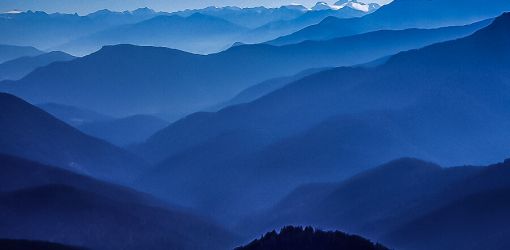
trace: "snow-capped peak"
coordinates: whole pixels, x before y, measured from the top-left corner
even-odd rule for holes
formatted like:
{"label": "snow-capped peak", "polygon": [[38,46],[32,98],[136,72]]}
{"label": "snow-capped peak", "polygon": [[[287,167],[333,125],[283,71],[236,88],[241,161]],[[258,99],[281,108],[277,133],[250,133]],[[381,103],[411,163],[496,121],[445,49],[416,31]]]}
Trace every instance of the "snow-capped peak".
{"label": "snow-capped peak", "polygon": [[16,9],[12,10],[8,11],[2,13],[4,14],[19,14],[23,12],[23,11]]}
{"label": "snow-capped peak", "polygon": [[360,2],[356,0],[340,0],[333,5],[339,9],[346,7],[350,7],[350,8],[365,12],[372,12],[379,8],[381,6],[380,5],[373,3],[367,4]]}
{"label": "snow-capped peak", "polygon": [[[334,5],[339,6],[341,6],[350,2],[350,0],[341,0],[337,1]],[[358,2],[355,0],[354,0],[354,1]]]}
{"label": "snow-capped peak", "polygon": [[367,4],[360,2],[357,0],[340,0],[335,3],[336,4],[331,5],[325,2],[317,2],[314,7],[310,9],[314,11],[329,10],[339,10],[346,7],[365,12],[372,12],[381,7],[377,4],[373,3]]}
{"label": "snow-capped peak", "polygon": [[340,9],[339,6],[333,5],[329,5],[328,3],[324,2],[317,2],[315,6],[310,9],[315,11],[328,10],[336,10]]}

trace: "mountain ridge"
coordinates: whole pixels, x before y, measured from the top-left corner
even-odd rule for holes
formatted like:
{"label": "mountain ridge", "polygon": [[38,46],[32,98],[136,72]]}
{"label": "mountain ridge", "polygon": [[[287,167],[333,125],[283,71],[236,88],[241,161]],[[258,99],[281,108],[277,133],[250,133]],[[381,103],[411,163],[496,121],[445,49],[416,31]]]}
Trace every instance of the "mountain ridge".
{"label": "mountain ridge", "polygon": [[[0,211],[5,217],[0,226],[0,237],[52,241],[94,249],[154,249],[165,249],[169,247],[181,249],[223,249],[236,241],[236,237],[209,220],[184,209],[162,202],[146,194],[124,187],[97,180],[54,167],[44,165],[11,156],[0,155],[3,181],[0,185]],[[201,242],[193,242],[194,234],[201,234]]]}
{"label": "mountain ridge", "polygon": [[484,8],[477,7],[486,3],[480,0],[467,2],[456,0],[449,0],[445,1],[441,0],[419,1],[396,0],[388,4],[383,6],[375,12],[369,15],[359,18],[354,18],[342,20],[332,17],[325,18],[320,24],[310,26],[292,34],[267,42],[276,45],[292,44],[306,40],[322,40],[372,31],[384,29],[427,28],[433,28],[470,23],[500,15],[504,12],[510,10],[510,6],[503,0],[492,1],[493,4]]}
{"label": "mountain ridge", "polygon": [[[276,197],[291,191],[291,186],[307,181],[312,182],[338,180],[395,158],[406,156],[428,159],[442,165],[477,164],[488,164],[504,157],[508,143],[504,139],[508,133],[505,128],[510,122],[508,112],[510,86],[504,82],[510,50],[506,29],[509,13],[495,19],[493,24],[467,37],[402,53],[391,58],[384,64],[373,68],[355,67],[342,67],[324,71],[301,79],[249,103],[226,108],[216,113],[196,113],[171,125],[153,136],[152,146],[145,148],[144,155],[160,154],[159,164],[139,180],[149,189],[162,195],[173,193],[177,185],[182,190],[190,190],[178,198],[185,202],[194,203],[209,211],[230,209],[232,212],[261,209]],[[172,183],[160,176],[187,176]],[[200,184],[187,182],[188,179],[200,179]],[[501,24],[502,29],[493,29]],[[239,202],[239,197],[248,199]],[[241,204],[251,204],[247,208]]]}
{"label": "mountain ridge", "polygon": [[75,59],[75,57],[71,55],[64,52],[57,51],[53,51],[39,55],[28,57],[22,57],[7,61],[0,64],[0,81],[5,80],[18,80],[25,76],[35,69],[39,67],[45,66],[54,62],[63,61],[67,61]]}
{"label": "mountain ridge", "polygon": [[137,172],[141,171],[146,164],[141,160],[125,151],[101,140],[88,136],[36,107],[11,94],[0,93],[0,123],[2,127],[0,143],[0,152],[19,156],[83,173],[120,182],[126,182],[135,176]]}
{"label": "mountain ridge", "polygon": [[[187,53],[173,49],[127,45],[106,46],[93,54],[64,63],[60,62],[39,68],[19,81],[3,81],[0,87],[5,91],[13,93],[35,103],[44,103],[51,102],[97,110],[107,115],[120,117],[138,114],[164,114],[166,119],[172,121],[190,113],[206,109],[233,96],[243,89],[264,80],[283,75],[289,75],[315,67],[346,66],[363,63],[404,50],[420,47],[436,42],[466,36],[490,22],[485,21],[471,25],[430,30],[383,31],[321,42],[305,42],[301,44],[278,47],[265,44],[237,46],[223,52],[206,56]],[[371,42],[380,41],[379,46],[372,47]]]}

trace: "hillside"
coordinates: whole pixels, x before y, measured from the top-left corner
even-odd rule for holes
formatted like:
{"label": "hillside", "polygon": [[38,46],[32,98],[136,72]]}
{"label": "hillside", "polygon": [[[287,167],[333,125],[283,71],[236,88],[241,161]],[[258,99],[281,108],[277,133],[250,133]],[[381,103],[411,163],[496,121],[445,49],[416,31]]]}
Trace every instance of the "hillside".
{"label": "hillside", "polygon": [[[508,13],[498,18],[489,26],[468,37],[398,54],[390,58],[386,64],[373,68],[338,68],[311,75],[288,85],[250,103],[226,108],[216,113],[196,113],[171,125],[153,136],[138,152],[145,156],[151,156],[159,164],[140,179],[151,191],[172,195],[187,204],[194,204],[214,213],[214,206],[221,212],[228,208],[235,214],[252,209],[262,208],[304,181],[312,182],[338,180],[395,158],[407,156],[429,159],[442,165],[486,164],[506,157],[508,144],[503,138],[509,136],[506,127],[510,124],[508,111],[510,86],[504,81],[510,61],[510,38],[506,31],[510,26]],[[173,182],[159,176],[179,176]],[[200,181],[192,183],[185,181],[182,176]],[[178,185],[181,194],[173,192]],[[257,172],[257,180],[251,177]]]}
{"label": "hillside", "polygon": [[70,125],[75,127],[85,123],[96,122],[100,122],[114,119],[114,118],[89,110],[82,108],[54,103],[43,103],[36,106],[60,120],[65,122]]}
{"label": "hillside", "polygon": [[19,58],[14,59],[0,64],[0,80],[18,80],[25,76],[36,68],[48,65],[54,62],[63,61],[68,61],[74,59],[75,57],[63,52],[56,51],[34,56],[27,56]]}
{"label": "hillside", "polygon": [[54,243],[37,241],[21,240],[16,240],[0,239],[0,247],[11,250],[31,250],[35,249],[40,250],[81,250],[79,249],[85,250],[82,248],[72,247]]}
{"label": "hillside", "polygon": [[[238,229],[256,235],[270,228],[277,228],[288,224],[307,225],[312,225],[325,228],[341,228],[349,232],[365,235],[372,237],[378,237],[383,233],[406,220],[404,216],[398,217],[403,213],[428,200],[454,183],[475,176],[481,172],[481,168],[470,167],[448,168],[442,168],[435,164],[411,158],[402,158],[387,163],[356,175],[340,182],[323,184],[305,185],[297,188],[281,200],[273,207],[258,215],[248,218],[239,225]],[[430,204],[429,208],[435,206]],[[445,198],[443,202],[449,200]]]}
{"label": "hillside", "polygon": [[81,173],[111,180],[125,182],[131,180],[136,174],[140,173],[145,165],[143,161],[123,150],[101,140],[86,135],[76,129],[57,119],[40,109],[14,96],[2,93],[0,97],[0,125],[2,129],[0,133],[0,153],[9,154],[57,166]]}
{"label": "hillside", "polygon": [[1,63],[18,58],[28,56],[35,56],[45,53],[33,47],[27,46],[2,45],[0,45],[0,63]]}
{"label": "hillside", "polygon": [[76,128],[87,134],[102,139],[120,147],[124,147],[132,144],[144,142],[149,137],[156,132],[168,126],[168,122],[157,117],[148,115],[136,115],[133,116],[105,121],[91,122],[81,124]]}
{"label": "hillside", "polygon": [[[93,249],[206,249],[224,249],[234,244],[236,238],[220,227],[206,219],[159,201],[152,197],[125,187],[115,185],[72,173],[61,169],[13,157],[2,155],[0,159],[1,170],[0,199],[0,214],[4,215],[0,228],[0,238],[40,240],[56,242]],[[192,240],[200,234],[200,241]]]}

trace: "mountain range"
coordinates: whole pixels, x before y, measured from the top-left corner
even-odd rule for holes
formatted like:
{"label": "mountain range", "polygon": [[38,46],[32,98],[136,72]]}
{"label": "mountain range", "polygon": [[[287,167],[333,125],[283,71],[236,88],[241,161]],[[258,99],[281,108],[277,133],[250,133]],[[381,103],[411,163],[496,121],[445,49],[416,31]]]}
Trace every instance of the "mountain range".
{"label": "mountain range", "polygon": [[[17,95],[33,103],[55,103],[86,108],[113,116],[122,117],[140,114],[153,114],[160,115],[171,121],[190,113],[206,109],[231,98],[243,89],[268,79],[285,75],[291,75],[310,68],[354,65],[364,63],[402,51],[422,47],[433,43],[466,36],[489,24],[490,19],[470,25],[427,30],[415,29],[396,31],[380,31],[325,41],[312,41],[286,46],[275,46],[262,44],[237,46],[220,53],[203,56],[166,48],[146,47],[127,45],[108,46],[93,54],[67,62],[60,62],[39,68],[19,81],[0,83],[0,89]],[[373,47],[374,42],[379,45]]]}
{"label": "mountain range", "polygon": [[243,8],[234,6],[218,7],[213,6],[201,9],[186,10],[175,12],[175,14],[186,17],[198,13],[209,16],[217,17],[246,28],[253,29],[275,21],[288,20],[294,19],[309,11],[305,6],[295,4],[297,5],[286,5],[276,8],[259,7]]}
{"label": "mountain range", "polygon": [[[305,181],[330,181],[346,178],[362,170],[402,156],[411,156],[428,159],[444,165],[473,164],[485,164],[506,157],[509,118],[508,110],[510,86],[505,82],[510,54],[508,30],[510,16],[506,14],[498,18],[490,25],[465,38],[437,44],[420,49],[400,53],[392,57],[384,64],[373,68],[359,67],[343,67],[325,71],[301,79],[247,104],[229,107],[215,113],[196,113],[176,122],[159,132],[134,151],[158,164],[140,179],[141,185],[163,197],[168,195],[182,203],[199,207],[213,214],[222,210],[222,215],[235,217],[237,212],[264,207],[277,197],[285,194],[292,187]],[[170,180],[168,176],[179,176]]]}
{"label": "mountain range", "polygon": [[173,48],[195,53],[207,53],[220,51],[225,49],[240,37],[247,29],[219,18],[204,15],[199,13],[196,13],[190,16],[184,17],[177,15],[162,15],[137,23],[118,26],[85,36],[69,42],[58,47],[60,49],[82,55],[96,51],[105,45],[128,44],[159,46]]}
{"label": "mountain range", "polygon": [[236,42],[251,43],[262,42],[295,32],[307,26],[318,23],[327,17],[332,16],[339,18],[345,18],[360,17],[376,10],[377,6],[373,6],[369,9],[360,8],[356,9],[354,5],[365,6],[355,2],[349,2],[333,8],[308,10],[302,6],[283,6],[279,8],[267,8],[263,7],[249,8],[227,7],[219,8],[215,7],[193,10],[188,10],[172,13],[162,13],[156,14],[150,19],[125,25],[120,25],[81,37],[57,47],[58,49],[71,52],[75,54],[84,55],[96,51],[105,45],[126,44],[157,46],[162,46],[200,54],[208,54],[221,51],[226,49]]}
{"label": "mountain range", "polygon": [[331,5],[325,2],[320,2],[316,3],[314,7],[310,8],[313,10],[339,10],[345,8],[349,8],[357,10],[368,13],[374,12],[376,10],[381,7],[379,4],[375,3],[365,3],[355,0],[341,0]]}
{"label": "mountain range", "polygon": [[116,26],[136,23],[144,21],[157,16],[167,14],[163,12],[157,12],[146,7],[144,8],[139,8],[132,11],[125,11],[121,12],[113,11],[106,9],[96,11],[85,16],[91,19],[98,23],[100,23],[108,27],[112,27]]}
{"label": "mountain range", "polygon": [[[0,40],[4,44],[35,46],[47,50],[61,50],[74,55],[83,56],[96,51],[103,46],[124,43],[129,43],[138,45],[165,46],[190,52],[206,54],[221,51],[238,41],[246,42],[263,41],[292,33],[308,25],[315,24],[328,16],[335,16],[343,18],[361,16],[370,12],[356,9],[359,3],[355,3],[356,6],[350,4],[326,11],[314,11],[299,5],[292,5],[275,8],[258,7],[252,8],[224,7],[220,8],[212,7],[174,12],[157,12],[148,8],[142,8],[131,11],[118,12],[105,9],[83,16],[75,14],[53,13],[52,14],[40,11],[13,11],[0,14],[0,28],[5,34]],[[258,29],[266,25],[272,27],[271,32],[262,36],[262,31],[270,31],[266,28]]]}
{"label": "mountain range", "polygon": [[373,31],[391,29],[390,30],[412,28],[433,28],[470,23],[497,16],[510,9],[506,0],[498,0],[492,1],[488,6],[485,1],[479,0],[468,1],[454,0],[429,0],[425,1],[395,0],[373,13],[359,18],[341,19],[330,17],[325,19],[317,25],[312,25],[292,34],[278,38],[268,42],[269,44],[280,45],[296,43],[309,40],[323,40]]}
{"label": "mountain range", "polygon": [[327,9],[308,11],[301,15],[293,19],[287,20],[288,19],[274,21],[250,30],[240,38],[240,41],[246,43],[259,43],[278,38],[282,36],[291,34],[308,26],[320,23],[323,20],[328,17],[347,18],[360,17],[367,14],[366,12],[347,7],[346,8],[336,9],[327,8]]}
{"label": "mountain range", "polygon": [[25,12],[10,14],[0,14],[0,28],[3,34],[0,39],[0,43],[5,44],[28,46],[33,46],[44,49],[51,49],[55,46],[66,42],[73,38],[81,36],[91,32],[97,31],[103,28],[101,25],[86,17],[70,14],[61,14],[57,13],[53,14],[37,11],[29,11]]}
{"label": "mountain range", "polygon": [[58,46],[77,38],[83,36],[111,27],[130,23],[139,22],[156,15],[153,11],[146,9],[140,9],[132,12],[125,12],[119,13],[105,10],[96,12],[86,16],[80,16],[76,14],[68,14],[56,13],[50,14],[40,11],[32,11],[8,13],[4,13],[0,14],[0,29],[4,35],[0,38],[0,44],[32,46],[43,49],[54,50]]}
{"label": "mountain range", "polygon": [[376,249],[423,250],[480,249],[503,250],[510,249],[510,161],[509,156],[510,140],[510,13],[507,1],[397,0],[383,6],[351,0],[320,2],[309,8],[294,4],[280,7],[212,7],[165,13],[146,8],[120,12],[104,9],[85,15],[16,10],[0,13],[0,45],[0,59],[0,249],[94,249],[100,250],[227,249],[282,250]]}

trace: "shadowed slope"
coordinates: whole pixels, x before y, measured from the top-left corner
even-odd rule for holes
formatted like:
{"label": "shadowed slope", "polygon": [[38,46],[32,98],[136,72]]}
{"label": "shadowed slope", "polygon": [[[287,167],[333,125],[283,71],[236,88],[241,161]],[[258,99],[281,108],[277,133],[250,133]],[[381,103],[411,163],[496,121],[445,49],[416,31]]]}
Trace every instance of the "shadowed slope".
{"label": "shadowed slope", "polygon": [[91,122],[83,124],[77,127],[85,133],[95,137],[100,138],[113,144],[122,147],[136,143],[140,143],[144,141],[153,134],[167,126],[168,126],[168,122],[157,117],[149,115],[137,115],[118,119],[114,119],[107,121]]}
{"label": "shadowed slope", "polygon": [[509,232],[508,200],[510,184],[506,181],[510,176],[510,161],[484,167],[474,167],[466,166],[451,168],[441,168],[437,165],[414,159],[399,159],[360,174],[338,184],[324,184],[306,185],[295,190],[273,208],[245,222],[241,228],[247,229],[256,227],[261,224],[268,223],[251,232],[255,235],[266,230],[288,224],[301,225],[312,225],[324,228],[334,228],[369,236],[397,249],[505,249],[510,243],[503,235]]}
{"label": "shadowed slope", "polygon": [[73,247],[60,244],[53,243],[40,241],[17,240],[0,239],[0,246],[2,249],[17,250],[86,250],[83,248]]}
{"label": "shadowed slope", "polygon": [[0,93],[0,123],[2,128],[0,132],[0,152],[14,155],[58,166],[75,171],[102,178],[118,181],[128,181],[143,170],[145,163],[127,152],[103,141],[86,135],[48,114],[42,110],[12,95]]}
{"label": "shadowed slope", "polygon": [[[94,249],[224,249],[232,245],[235,239],[232,235],[208,220],[184,211],[184,209],[173,207],[144,194],[131,189],[103,182],[56,168],[8,156],[0,155],[0,180],[0,212],[2,219],[0,226],[0,238],[32,239],[64,243]],[[200,241],[194,240],[200,234]]]}

